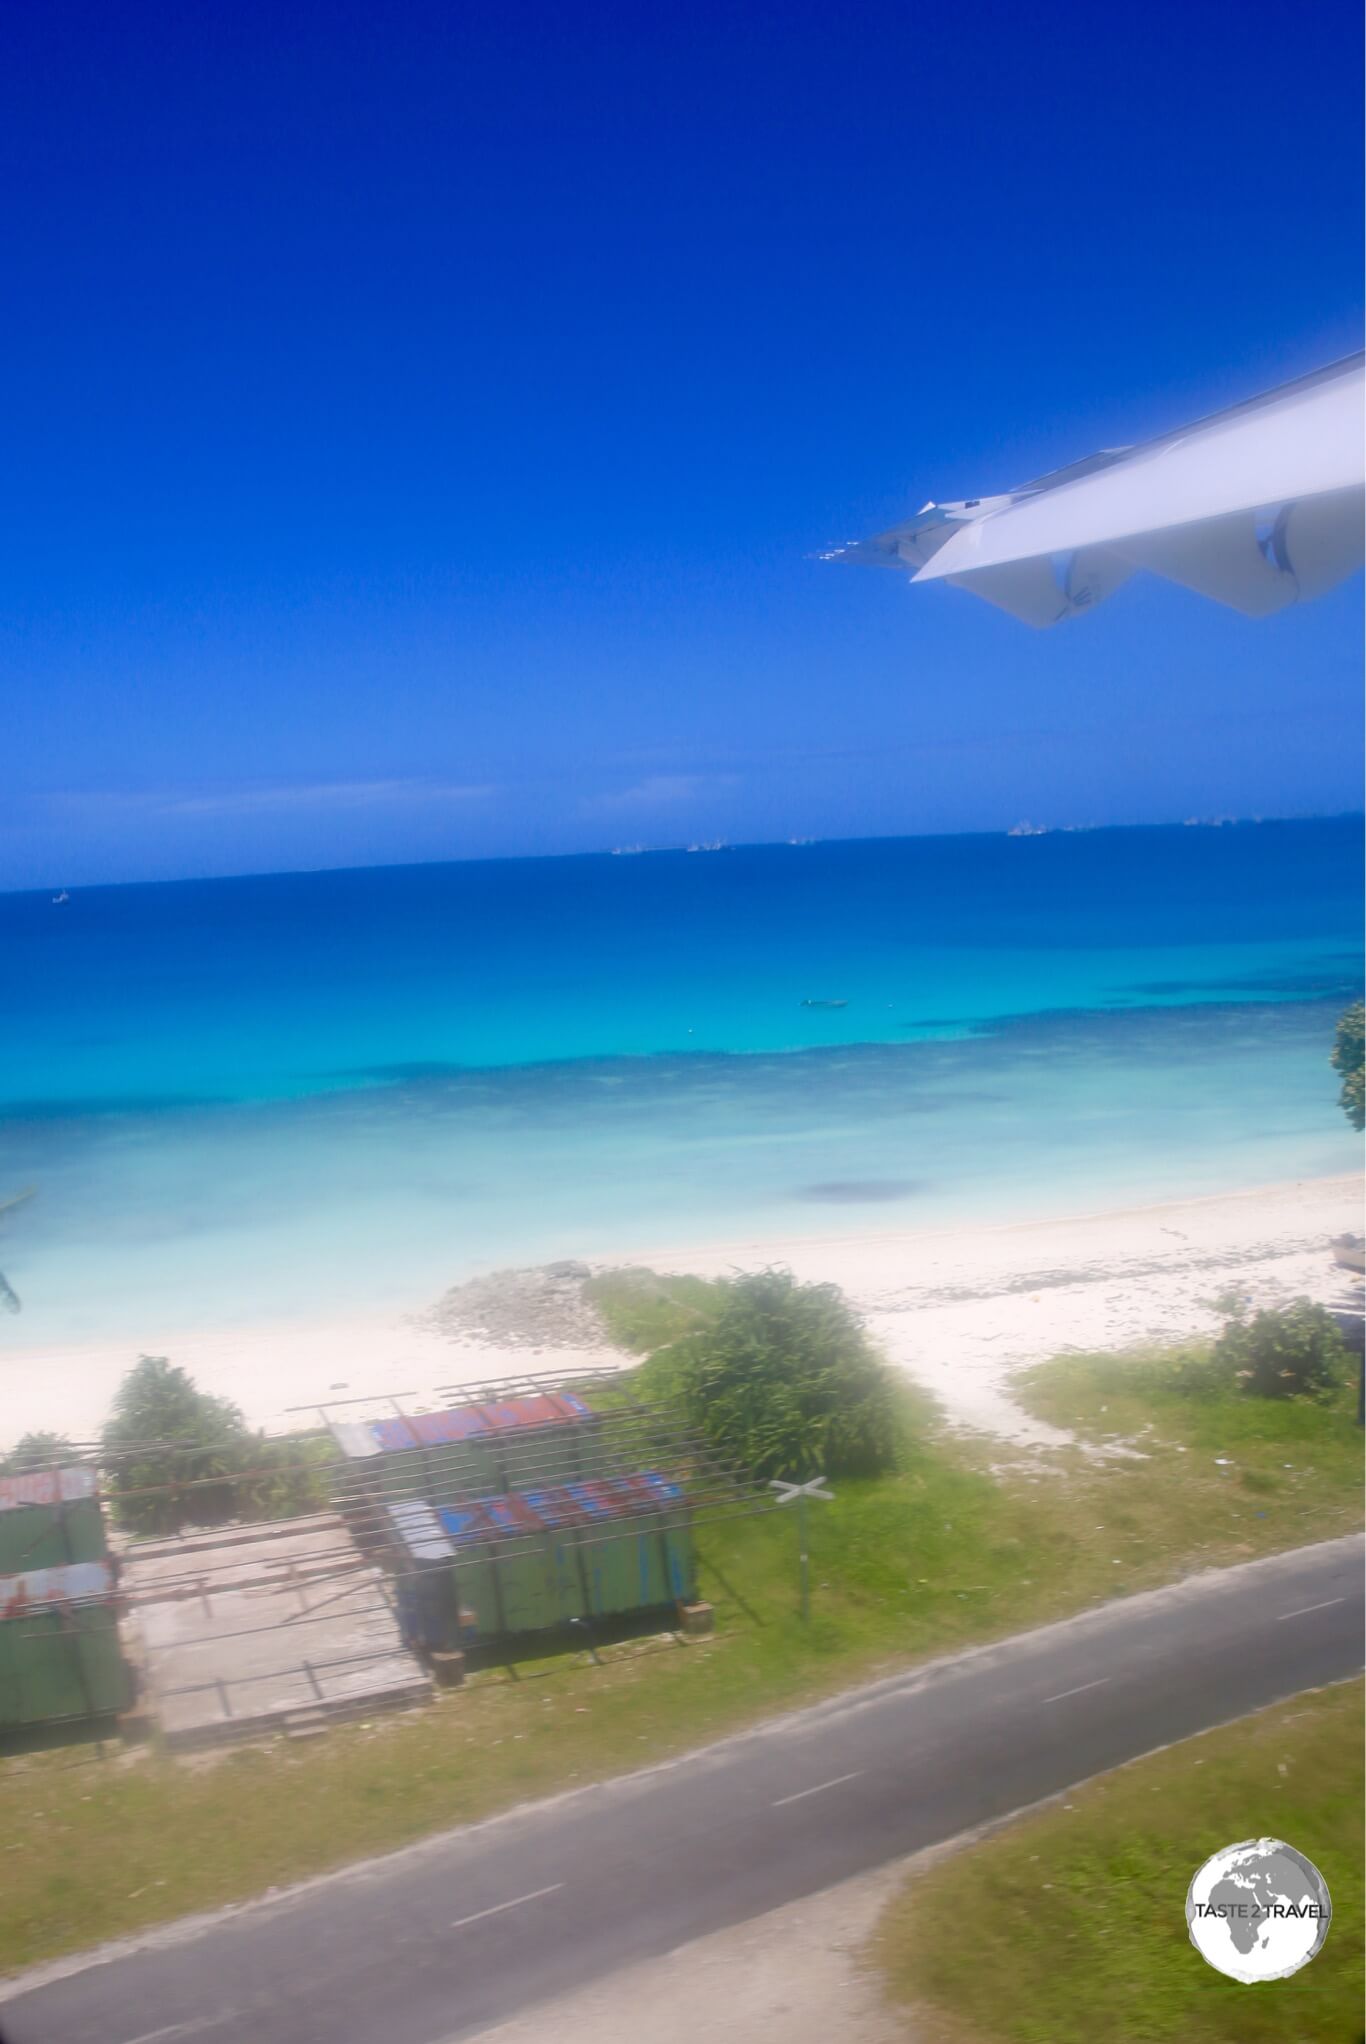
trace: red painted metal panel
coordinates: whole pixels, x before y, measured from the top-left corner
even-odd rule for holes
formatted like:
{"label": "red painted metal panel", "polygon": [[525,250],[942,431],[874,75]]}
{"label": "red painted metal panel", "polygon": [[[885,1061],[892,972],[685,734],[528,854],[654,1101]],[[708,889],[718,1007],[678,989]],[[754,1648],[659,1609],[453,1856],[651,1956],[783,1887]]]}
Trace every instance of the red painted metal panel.
{"label": "red painted metal panel", "polygon": [[542,1522],[523,1497],[514,1493],[482,1500],[483,1510],[495,1528],[503,1534],[521,1534],[543,1531]]}
{"label": "red painted metal panel", "polygon": [[408,1424],[417,1442],[424,1446],[451,1444],[483,1434],[488,1430],[479,1407],[459,1408],[412,1416],[408,1419]]}
{"label": "red painted metal panel", "polygon": [[525,1501],[548,1530],[559,1530],[584,1524],[590,1516],[564,1486],[555,1486],[524,1493]]}
{"label": "red painted metal panel", "polygon": [[434,1446],[525,1429],[578,1423],[591,1416],[591,1408],[572,1394],[535,1394],[506,1400],[451,1408],[438,1412],[381,1420],[372,1424],[374,1437],[385,1451],[401,1451],[420,1446]]}
{"label": "red painted metal panel", "polygon": [[22,1574],[0,1578],[0,1620],[10,1619],[28,1612],[63,1604],[104,1602],[113,1598],[116,1591],[115,1569],[110,1561],[95,1561],[28,1571]]}

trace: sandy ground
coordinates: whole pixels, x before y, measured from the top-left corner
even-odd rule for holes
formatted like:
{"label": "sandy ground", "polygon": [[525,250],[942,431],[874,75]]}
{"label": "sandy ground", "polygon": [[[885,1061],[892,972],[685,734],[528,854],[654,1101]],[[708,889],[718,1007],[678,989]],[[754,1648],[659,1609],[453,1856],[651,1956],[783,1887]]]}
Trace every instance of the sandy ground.
{"label": "sandy ground", "polygon": [[[624,1261],[710,1275],[783,1263],[804,1279],[836,1282],[859,1308],[886,1355],[939,1397],[951,1422],[1024,1446],[1056,1443],[1066,1438],[1025,1414],[1010,1397],[1011,1373],[1055,1353],[1177,1339],[1218,1325],[1213,1300],[1235,1287],[1258,1305],[1304,1294],[1330,1304],[1350,1300],[1351,1287],[1328,1253],[1331,1236],[1361,1229],[1361,1186],[1357,1179],[1333,1177],[1126,1211],[999,1226],[674,1245],[628,1259],[597,1256],[598,1269]],[[571,1371],[617,1359],[614,1351],[584,1346],[581,1323],[573,1323],[572,1345],[443,1332],[423,1316],[433,1302],[415,1300],[412,1314],[237,1327],[150,1329],[145,1346],[186,1366],[202,1389],[234,1397],[252,1423],[282,1429],[325,1400],[406,1395],[429,1404],[437,1388],[533,1370]],[[136,1358],[122,1344],[25,1351],[14,1328],[3,1365],[3,1438],[49,1426],[88,1439],[101,1425],[120,1378]]]}
{"label": "sandy ground", "polygon": [[1223,1321],[1214,1302],[1233,1289],[1259,1307],[1304,1294],[1325,1304],[1352,1304],[1353,1285],[1331,1258],[1330,1238],[1362,1229],[1362,1184],[1355,1176],[1312,1180],[1185,1202],[1010,1226],[662,1249],[637,1260],[658,1269],[711,1275],[783,1262],[804,1280],[836,1282],[859,1308],[885,1355],[939,1398],[951,1422],[1023,1445],[1060,1445],[1069,1437],[1023,1413],[1010,1396],[1011,1373],[1064,1351],[1119,1349],[1214,1331]]}
{"label": "sandy ground", "polygon": [[643,2034],[657,2044],[847,2044],[914,2044],[914,2027],[887,2009],[861,1955],[883,1908],[905,1878],[905,1864],[897,1863],[618,1973],[481,2034],[481,2044],[639,2044]]}
{"label": "sandy ground", "polygon": [[[314,1422],[321,1402],[406,1396],[419,1405],[433,1403],[435,1389],[535,1370],[573,1370],[600,1366],[616,1352],[578,1347],[516,1348],[447,1339],[412,1316],[360,1315],[334,1320],[271,1322],[225,1330],[185,1327],[160,1330],[142,1346],[187,1368],[199,1389],[233,1398],[251,1423],[278,1432]],[[37,1428],[61,1429],[76,1440],[91,1439],[101,1426],[118,1383],[138,1357],[128,1346],[93,1343],[13,1353],[3,1360],[3,1441]]]}

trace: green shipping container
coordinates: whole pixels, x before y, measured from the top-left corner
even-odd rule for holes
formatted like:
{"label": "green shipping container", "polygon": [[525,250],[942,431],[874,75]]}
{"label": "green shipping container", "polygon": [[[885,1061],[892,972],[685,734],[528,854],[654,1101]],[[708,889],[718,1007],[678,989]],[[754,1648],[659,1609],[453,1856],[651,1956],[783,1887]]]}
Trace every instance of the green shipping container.
{"label": "green shipping container", "polygon": [[[471,1612],[481,1639],[549,1631],[582,1619],[610,1619],[696,1600],[696,1564],[684,1493],[659,1475],[648,1472],[483,1499],[460,1507],[439,1507],[428,1523],[422,1566],[451,1568],[457,1587],[450,1606]],[[395,1518],[410,1508],[398,1506]]]}
{"label": "green shipping container", "polygon": [[[592,1618],[650,1610],[696,1600],[696,1569],[686,1496],[678,1485],[651,1471],[631,1475],[572,1485],[546,1493],[528,1493],[525,1501],[544,1519],[556,1520],[558,1536],[574,1553],[580,1580],[582,1609]],[[567,1530],[571,1513],[578,1521],[576,1530]]]}
{"label": "green shipping container", "polygon": [[0,1733],[49,1724],[106,1718],[128,1709],[134,1700],[134,1682],[119,1647],[113,1568],[101,1560],[0,1578]]}
{"label": "green shipping container", "polygon": [[102,1559],[108,1550],[94,1472],[81,1466],[0,1478],[0,1575],[13,1575]]}
{"label": "green shipping container", "polygon": [[373,1509],[410,1502],[455,1506],[472,1495],[501,1494],[581,1479],[597,1466],[600,1417],[575,1393],[560,1391],[454,1407],[438,1412],[373,1421],[328,1423],[342,1458],[342,1505]]}
{"label": "green shipping container", "polygon": [[452,1508],[404,1500],[387,1507],[387,1545],[405,1637],[419,1649],[448,1648],[556,1630],[578,1620],[605,1620],[696,1601],[696,1565],[686,1497],[679,1487],[651,1471],[482,1499]]}

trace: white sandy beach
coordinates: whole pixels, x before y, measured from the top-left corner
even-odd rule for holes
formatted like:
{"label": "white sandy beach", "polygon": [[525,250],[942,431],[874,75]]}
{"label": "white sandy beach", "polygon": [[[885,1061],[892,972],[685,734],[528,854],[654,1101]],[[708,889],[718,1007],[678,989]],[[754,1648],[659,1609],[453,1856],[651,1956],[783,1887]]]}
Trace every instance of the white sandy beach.
{"label": "white sandy beach", "polygon": [[[1362,1191],[1357,1177],[1334,1177],[1068,1219],[932,1231],[860,1232],[672,1245],[622,1258],[603,1247],[590,1259],[598,1269],[626,1263],[710,1275],[781,1262],[805,1280],[836,1282],[861,1311],[888,1358],[935,1394],[951,1421],[1023,1445],[1060,1439],[1014,1404],[1009,1389],[1012,1372],[1063,1350],[1119,1348],[1209,1331],[1219,1323],[1211,1302],[1234,1286],[1260,1305],[1303,1294],[1326,1303],[1350,1302],[1352,1284],[1330,1259],[1329,1238],[1361,1227]],[[416,1300],[409,1314],[267,1323],[244,1328],[150,1327],[143,1346],[186,1366],[202,1389],[234,1398],[252,1423],[278,1430],[300,1422],[290,1409],[353,1397],[409,1395],[428,1402],[436,1388],[530,1370],[572,1369],[616,1360],[614,1350],[447,1337],[422,1321],[430,1300]],[[4,1364],[3,1440],[42,1427],[89,1439],[102,1423],[119,1379],[137,1357],[126,1346],[93,1342],[65,1348],[12,1348]]]}
{"label": "white sandy beach", "polygon": [[1260,1307],[1303,1295],[1325,1304],[1352,1304],[1352,1281],[1331,1261],[1330,1238],[1362,1228],[1362,1183],[1354,1176],[1307,1180],[1183,1202],[986,1228],[728,1245],[656,1253],[642,1260],[661,1270],[690,1270],[706,1276],[781,1261],[803,1280],[836,1282],[860,1309],[886,1357],[936,1395],[951,1422],[1022,1444],[1057,1445],[1067,1438],[1021,1411],[1008,1392],[1012,1372],[1066,1351],[1121,1349],[1212,1332],[1223,1322],[1213,1302],[1234,1288]]}

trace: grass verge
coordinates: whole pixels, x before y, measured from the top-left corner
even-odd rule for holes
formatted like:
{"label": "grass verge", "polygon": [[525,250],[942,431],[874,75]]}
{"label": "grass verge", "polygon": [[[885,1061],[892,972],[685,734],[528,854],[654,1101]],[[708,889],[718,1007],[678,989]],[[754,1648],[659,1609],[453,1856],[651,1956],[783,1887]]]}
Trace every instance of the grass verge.
{"label": "grass verge", "polygon": [[[1206,1565],[1224,1564],[1354,1529],[1360,1522],[1360,1439],[1350,1392],[1322,1405],[1179,1399],[1163,1387],[1164,1360],[1088,1357],[1048,1365],[1028,1381],[1030,1403],[1083,1434],[1130,1433],[1147,1459],[1093,1459],[1078,1451],[1003,1461],[999,1443],[946,1436],[925,1399],[905,1391],[899,1467],[889,1476],[840,1484],[835,1504],[811,1508],[812,1619],[797,1616],[796,1527],[785,1513],[708,1528],[701,1543],[701,1591],[717,1608],[716,1638],[688,1646],[650,1640],[607,1650],[600,1665],[570,1654],[489,1672],[417,1714],[339,1729],[307,1745],[279,1741],[189,1766],[153,1752],[105,1757],[80,1747],[0,1761],[0,1968],[8,1970],[353,1861],[528,1799],[643,1765],[753,1721],[955,1647],[1007,1634]],[[637,1347],[658,1349],[708,1309],[701,1280],[631,1281]]]}
{"label": "grass verge", "polygon": [[661,1275],[643,1267],[601,1272],[586,1281],[585,1295],[596,1308],[614,1344],[637,1355],[648,1355],[712,1320],[720,1310],[723,1296],[716,1282],[688,1275]]}
{"label": "grass verge", "polygon": [[[1110,1773],[911,1880],[883,1917],[870,1953],[919,2044],[1182,2044],[1352,2044],[1362,2036],[1362,1683],[1308,1694]],[[1286,1839],[1320,1867],[1333,1898],[1333,1923],[1319,1956],[1291,1979],[1245,1988],[1209,1968],[1189,1942],[1183,1907],[1190,1877],[1209,1854],[1240,1839],[1268,1834]]]}

